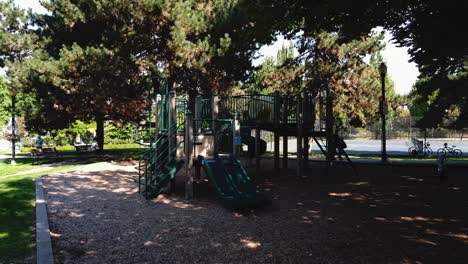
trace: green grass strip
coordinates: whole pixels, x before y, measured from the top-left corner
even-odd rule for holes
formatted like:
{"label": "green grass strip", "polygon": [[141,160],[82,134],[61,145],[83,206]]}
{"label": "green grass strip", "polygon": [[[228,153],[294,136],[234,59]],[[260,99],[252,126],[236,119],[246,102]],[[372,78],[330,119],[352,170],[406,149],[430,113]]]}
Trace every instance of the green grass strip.
{"label": "green grass strip", "polygon": [[81,165],[67,165],[45,171],[0,179],[0,263],[13,263],[30,261],[33,253],[35,244],[33,231],[34,221],[35,177],[75,168]]}

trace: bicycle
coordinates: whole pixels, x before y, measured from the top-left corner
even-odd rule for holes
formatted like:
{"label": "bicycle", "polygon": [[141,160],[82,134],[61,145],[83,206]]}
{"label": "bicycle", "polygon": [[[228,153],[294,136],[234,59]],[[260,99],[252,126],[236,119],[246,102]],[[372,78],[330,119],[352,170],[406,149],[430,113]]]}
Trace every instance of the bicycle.
{"label": "bicycle", "polygon": [[446,143],[444,143],[444,147],[443,148],[439,148],[437,151],[438,156],[442,155],[444,156],[448,155],[446,154],[452,155],[456,157],[461,157],[463,154],[463,152],[459,149],[454,148],[457,146],[453,145],[451,146],[453,147],[448,147],[448,144]]}
{"label": "bicycle", "polygon": [[423,141],[415,139],[414,137],[410,140],[412,140],[413,146],[411,146],[408,150],[409,155],[413,157],[417,157],[421,152],[424,156],[432,156],[433,152],[431,148],[430,149],[430,144],[428,143],[423,144]]}

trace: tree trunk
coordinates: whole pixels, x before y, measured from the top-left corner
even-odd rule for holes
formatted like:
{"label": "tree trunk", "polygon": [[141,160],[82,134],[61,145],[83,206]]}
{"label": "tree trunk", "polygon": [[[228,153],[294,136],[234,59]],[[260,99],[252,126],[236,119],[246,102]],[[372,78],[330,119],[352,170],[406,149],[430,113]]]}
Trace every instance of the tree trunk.
{"label": "tree trunk", "polygon": [[95,116],[97,126],[96,129],[96,137],[99,150],[104,150],[104,118],[102,114],[100,113],[96,113]]}

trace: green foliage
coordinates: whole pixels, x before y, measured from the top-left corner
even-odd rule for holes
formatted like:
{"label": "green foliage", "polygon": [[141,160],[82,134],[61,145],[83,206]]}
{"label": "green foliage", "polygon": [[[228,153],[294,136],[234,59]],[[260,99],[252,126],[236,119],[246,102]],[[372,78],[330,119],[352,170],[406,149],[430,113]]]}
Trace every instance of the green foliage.
{"label": "green foliage", "polygon": [[[312,36],[302,36],[299,49],[305,59],[305,89],[315,95],[322,93],[329,90],[332,95],[333,101],[334,115],[340,125],[347,122],[356,127],[364,126],[378,116],[381,94],[381,83],[378,68],[381,58],[378,52],[383,49],[382,34],[373,35],[346,42],[341,41],[337,34],[321,32]],[[391,101],[395,94],[392,81],[387,77],[386,82],[387,98]],[[371,55],[370,65],[364,61],[365,55]]]}
{"label": "green foliage", "polygon": [[[62,146],[73,145],[77,136],[79,136],[83,143],[90,144],[94,137],[94,133],[96,129],[96,123],[92,122],[90,123],[86,123],[82,121],[78,120],[63,129],[54,129],[47,132],[49,133],[41,133],[46,136],[44,136],[45,144],[48,146]],[[23,140],[23,147],[34,147],[35,138],[37,135],[33,138]]]}
{"label": "green foliage", "polygon": [[298,94],[302,92],[302,79],[304,67],[295,61],[294,48],[292,41],[289,46],[290,47],[283,46],[277,53],[276,59],[269,57],[266,58],[257,71],[254,72],[251,82],[247,87],[247,91],[250,93],[271,94],[277,91],[283,93]]}
{"label": "green foliage", "polygon": [[[16,143],[22,141],[20,140],[26,137],[28,133],[27,133],[24,120],[22,117],[16,117],[15,120],[16,126],[15,139]],[[13,139],[11,118],[10,117],[7,123],[7,126],[5,126],[2,134],[0,135],[4,138],[10,141],[14,140]]]}
{"label": "green foliage", "polygon": [[[24,108],[27,126],[35,131],[65,128],[76,120],[91,121],[97,116],[103,116],[108,120],[138,121],[140,114],[146,107],[145,79],[148,74],[159,74],[169,78],[179,92],[198,93],[227,92],[233,83],[245,82],[252,69],[250,61],[261,44],[270,43],[279,31],[289,37],[302,33],[298,38],[308,52],[304,64],[284,63],[288,52],[279,54],[278,62],[284,66],[273,70],[267,65],[261,69],[255,79],[252,91],[261,92],[267,89],[283,89],[293,93],[303,89],[318,92],[327,83],[332,84],[335,98],[340,102],[350,102],[337,105],[342,119],[346,116],[356,125],[364,125],[364,119],[376,113],[376,100],[366,102],[363,98],[378,98],[373,90],[375,74],[362,63],[362,55],[375,53],[379,48],[374,37],[367,36],[372,28],[381,25],[393,32],[397,43],[408,46],[413,60],[418,63],[424,80],[417,87],[421,100],[425,100],[437,89],[442,90],[427,114],[429,121],[442,122],[446,110],[459,112],[455,126],[468,123],[466,60],[467,47],[461,37],[465,27],[463,10],[458,4],[435,1],[339,1],[335,0],[317,1],[296,0],[288,1],[271,0],[247,1],[227,0],[189,1],[149,0],[140,1],[126,0],[56,0],[43,3],[50,13],[42,15],[30,15],[14,6],[12,0],[0,3],[0,63],[8,65],[8,77],[14,88],[9,92],[30,94]],[[304,71],[308,80],[303,87],[300,79]],[[284,88],[293,87],[293,91]]]}
{"label": "green foliage", "polygon": [[274,72],[275,70],[275,59],[271,57],[267,57],[259,67],[254,73],[251,81],[252,82],[247,85],[247,89],[246,89],[248,93],[259,94],[268,94],[268,87],[263,86],[263,81],[269,73]]}
{"label": "green foliage", "polygon": [[412,93],[412,111],[425,117],[418,122],[418,126],[427,128],[441,126],[455,128],[462,128],[467,126],[468,122],[468,90],[466,89],[468,82],[468,61],[467,59],[465,67],[458,72],[453,74],[434,76],[430,76],[424,73],[413,89]]}
{"label": "green foliage", "polygon": [[115,125],[108,123],[110,124],[106,124],[105,129],[105,144],[127,144],[131,142],[132,142],[133,132],[132,126],[130,125],[121,125],[119,126]]}
{"label": "green foliage", "polygon": [[10,118],[11,116],[11,97],[8,90],[6,82],[4,78],[0,76],[0,128],[2,128],[7,122]]}
{"label": "green foliage", "polygon": [[65,128],[75,120],[92,121],[94,116],[103,115],[107,120],[122,121],[139,121],[142,110],[146,108],[145,75],[159,73],[164,76],[177,76],[177,89],[181,92],[193,93],[199,91],[227,90],[231,81],[241,79],[250,64],[250,58],[254,51],[255,41],[242,41],[251,38],[244,33],[255,30],[250,26],[245,27],[252,22],[245,14],[241,14],[238,8],[238,2],[234,0],[220,1],[133,1],[129,0],[109,1],[90,0],[86,1],[57,0],[43,3],[50,13],[42,15],[35,15],[32,20],[38,28],[33,35],[39,38],[38,44],[25,63],[12,64],[8,73],[18,80],[18,88],[33,95],[35,106],[27,116],[28,127],[34,131]]}
{"label": "green foliage", "polygon": [[52,145],[59,146],[73,145],[75,138],[76,134],[71,132],[67,129],[63,129],[59,130],[52,130],[49,134],[44,137],[45,141],[46,142],[50,142]]}
{"label": "green foliage", "polygon": [[316,35],[320,31],[334,32],[338,42],[346,42],[367,35],[371,28],[382,26],[393,33],[394,40],[398,45],[408,47],[411,60],[417,63],[421,76],[416,88],[422,104],[439,88],[440,94],[428,111],[419,111],[426,114],[419,124],[423,127],[429,127],[444,123],[450,109],[457,108],[460,114],[452,125],[459,128],[468,125],[468,118],[467,59],[468,49],[464,33],[467,27],[465,10],[458,1],[439,1],[435,0],[421,1],[404,0],[400,1],[350,1],[346,2],[334,0],[320,1],[294,0],[290,1],[263,1],[270,3],[269,8],[262,12],[262,17],[269,13],[279,15],[275,11],[280,10],[281,14],[277,19],[271,18],[262,18],[273,21],[279,31],[291,35],[301,31],[305,37]]}
{"label": "green foliage", "polygon": [[[4,67],[6,65],[10,66],[11,63],[20,62],[30,55],[32,48],[34,47],[37,40],[33,34],[29,34],[28,26],[30,25],[30,19],[22,9],[15,5],[13,0],[0,1],[0,67]],[[12,81],[15,81],[13,77]]]}

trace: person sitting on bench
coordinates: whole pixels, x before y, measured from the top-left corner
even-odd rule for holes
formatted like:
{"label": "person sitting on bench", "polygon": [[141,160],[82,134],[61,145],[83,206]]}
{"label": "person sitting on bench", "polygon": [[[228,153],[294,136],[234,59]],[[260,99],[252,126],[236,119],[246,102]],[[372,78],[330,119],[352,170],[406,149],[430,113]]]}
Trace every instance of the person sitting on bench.
{"label": "person sitting on bench", "polygon": [[40,134],[38,137],[38,139],[37,137],[35,144],[36,142],[36,149],[41,150],[42,150],[43,146],[44,140],[41,136]]}

